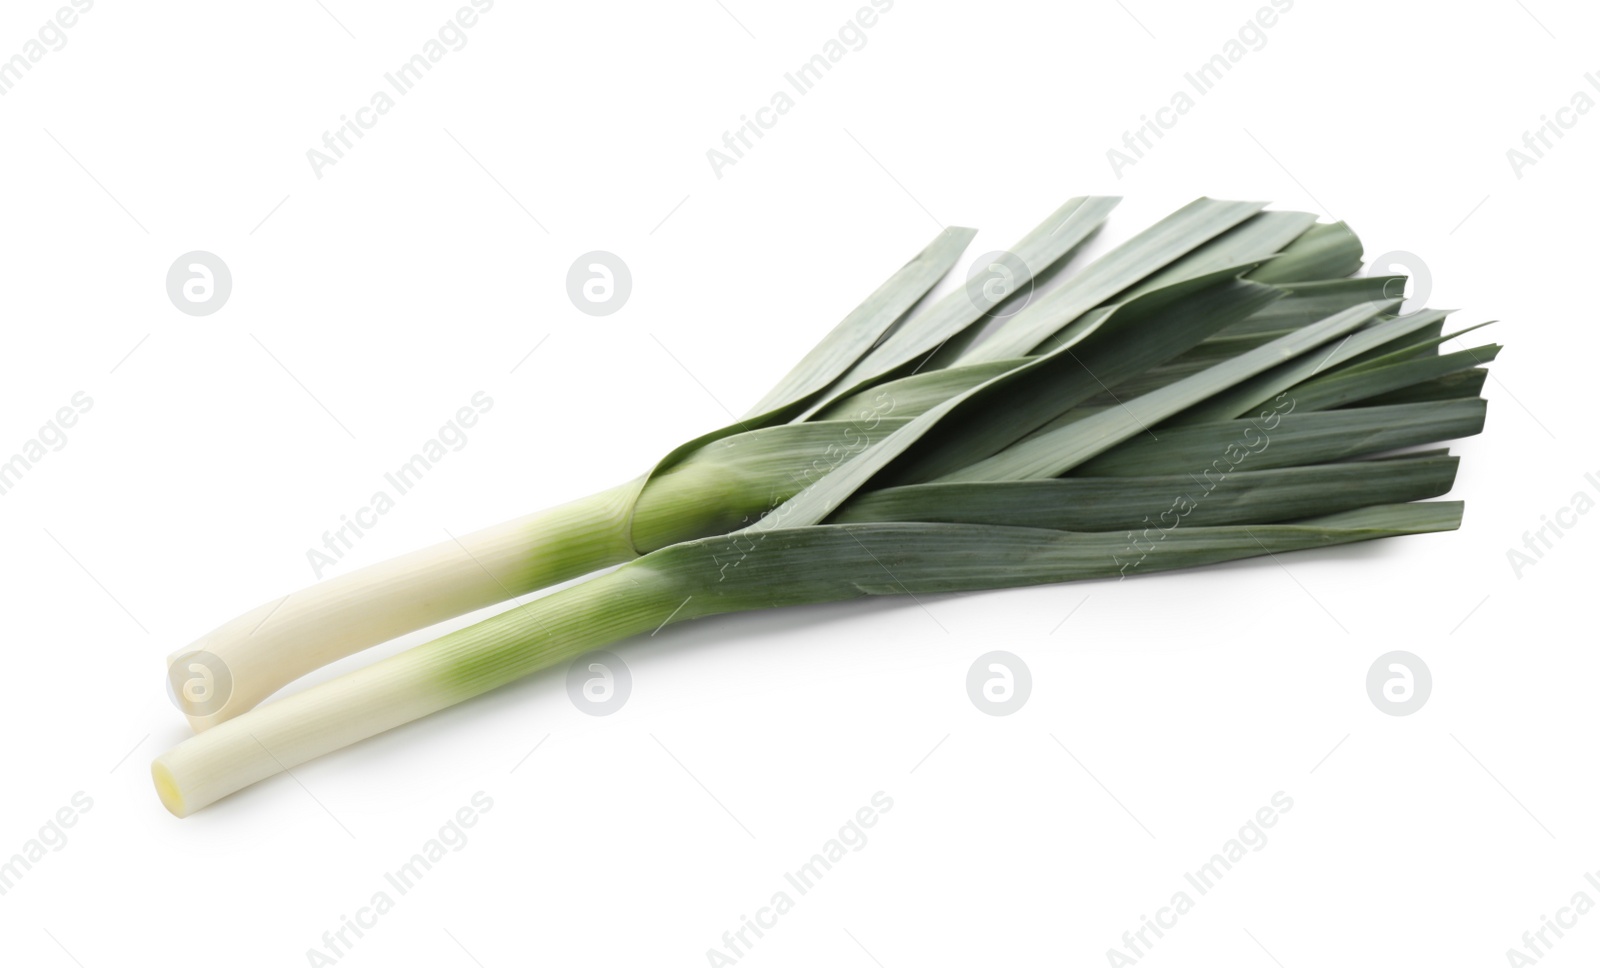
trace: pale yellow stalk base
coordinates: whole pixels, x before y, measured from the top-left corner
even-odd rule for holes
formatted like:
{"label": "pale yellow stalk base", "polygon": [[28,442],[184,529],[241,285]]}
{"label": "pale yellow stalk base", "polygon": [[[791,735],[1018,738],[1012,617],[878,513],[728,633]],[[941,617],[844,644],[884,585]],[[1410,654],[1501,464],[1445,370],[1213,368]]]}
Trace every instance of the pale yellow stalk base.
{"label": "pale yellow stalk base", "polygon": [[627,535],[628,515],[638,484],[628,484],[552,509],[531,514],[318,583],[240,615],[170,656],[169,665],[184,655],[201,651],[215,657],[204,662],[226,670],[226,683],[207,707],[176,688],[178,700],[195,731],[204,731],[248,711],[291,682],[330,663],[412,631],[636,557]]}

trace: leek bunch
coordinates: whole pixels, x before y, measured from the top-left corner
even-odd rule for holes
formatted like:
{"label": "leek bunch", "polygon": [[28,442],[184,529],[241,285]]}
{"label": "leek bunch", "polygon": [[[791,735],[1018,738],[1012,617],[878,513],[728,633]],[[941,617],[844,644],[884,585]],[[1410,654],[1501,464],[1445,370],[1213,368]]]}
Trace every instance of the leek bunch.
{"label": "leek bunch", "polygon": [[[1073,198],[1012,248],[1004,286],[969,286],[926,304],[926,295],[959,258],[974,231],[948,228],[874,292],[737,422],[678,446],[634,482],[321,583],[234,618],[171,660],[174,689],[198,734],[156,759],[152,772],[163,803],[179,817],[281,771],[615,641],[674,623],[730,612],[892,594],[926,594],[1131,575],[1460,526],[1460,503],[1429,501],[1452,488],[1458,461],[1443,450],[1399,451],[1481,432],[1486,404],[1479,396],[1496,344],[1443,354],[1445,312],[1398,314],[1403,277],[1357,277],[1362,247],[1348,227],[1248,203],[1198,199],[1071,274],[1059,266],[1102,226],[1118,199]],[[331,662],[418,628],[615,565],[620,567],[310,689],[261,705],[283,686]],[[222,693],[185,688],[185,671],[198,667],[227,680]],[[1059,282],[1012,313],[1034,281],[1050,274]]]}

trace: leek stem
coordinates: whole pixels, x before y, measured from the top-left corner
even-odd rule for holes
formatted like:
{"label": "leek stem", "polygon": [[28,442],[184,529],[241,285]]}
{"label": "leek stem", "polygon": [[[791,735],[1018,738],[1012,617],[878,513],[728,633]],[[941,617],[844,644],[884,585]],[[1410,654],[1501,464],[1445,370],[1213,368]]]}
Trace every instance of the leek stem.
{"label": "leek stem", "polygon": [[587,651],[661,626],[668,618],[681,619],[692,614],[677,591],[682,582],[643,567],[604,574],[316,686],[285,697],[191,737],[158,758],[151,769],[161,802],[175,815],[182,818],[242,788],[323,755],[430,714]]}
{"label": "leek stem", "polygon": [[184,676],[190,664],[175,661],[198,651],[210,654],[201,661],[223,686],[196,696],[179,681],[173,682],[181,706],[196,732],[205,730],[250,710],[289,683],[332,662],[418,629],[637,557],[627,532],[635,485],[629,483],[565,505],[524,516],[315,584],[245,613],[215,629],[169,659],[173,676]]}

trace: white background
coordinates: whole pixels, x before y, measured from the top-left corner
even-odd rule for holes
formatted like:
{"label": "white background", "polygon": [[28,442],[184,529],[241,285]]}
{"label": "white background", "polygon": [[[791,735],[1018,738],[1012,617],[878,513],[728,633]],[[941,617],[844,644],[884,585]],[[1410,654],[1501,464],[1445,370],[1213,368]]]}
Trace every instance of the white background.
{"label": "white background", "polygon": [[[1600,515],[1588,515],[1519,579],[1505,554],[1600,475],[1592,428],[1593,243],[1600,114],[1587,115],[1519,179],[1505,154],[1598,71],[1595,9],[1563,0],[1461,4],[1299,1],[1145,158],[1116,178],[1105,154],[1255,14],[1254,2],[899,3],[744,159],[715,177],[705,154],[851,18],[857,3],[496,4],[422,83],[319,180],[305,154],[448,21],[454,3],[292,2],[239,12],[225,4],[97,5],[1,101],[0,274],[5,286],[0,452],[8,457],[80,389],[95,402],[68,438],[0,500],[6,632],[0,858],[18,850],[80,790],[94,806],[0,902],[6,964],[299,965],[477,790],[495,807],[340,963],[698,965],[878,790],[895,804],[854,852],[756,944],[748,965],[1097,964],[1278,790],[1295,804],[1254,852],[1143,958],[1149,965],[1495,965],[1585,884],[1597,868],[1592,581]],[[1193,197],[1257,198],[1350,221],[1372,254],[1409,249],[1432,269],[1432,305],[1458,307],[1461,324],[1501,318],[1486,434],[1460,443],[1462,531],[1129,581],[748,615],[683,626],[619,647],[635,678],[628,706],[600,720],[572,708],[559,669],[274,779],[181,822],[156,802],[146,764],[188,732],[163,693],[162,659],[223,619],[313,581],[306,553],[480,389],[495,408],[337,567],[337,573],[629,479],[672,446],[741,412],[852,306],[947,223],[982,227],[968,257],[1007,246],[1069,195],[1125,194],[1102,243],[1124,237]],[[1009,718],[980,715],[964,692],[968,665],[994,648],[1017,652],[1033,670],[1033,698]],[[168,265],[196,248],[220,254],[235,277],[231,301],[209,318],[179,314],[163,291]],[[619,314],[594,319],[567,301],[566,269],[590,249],[615,251],[632,267],[634,294]],[[1375,657],[1403,647],[1433,669],[1433,698],[1409,718],[1380,714],[1363,685]],[[0,57],[21,51],[56,5],[16,0],[0,11]],[[1587,914],[1542,963],[1579,966],[1600,955],[1600,913]]]}

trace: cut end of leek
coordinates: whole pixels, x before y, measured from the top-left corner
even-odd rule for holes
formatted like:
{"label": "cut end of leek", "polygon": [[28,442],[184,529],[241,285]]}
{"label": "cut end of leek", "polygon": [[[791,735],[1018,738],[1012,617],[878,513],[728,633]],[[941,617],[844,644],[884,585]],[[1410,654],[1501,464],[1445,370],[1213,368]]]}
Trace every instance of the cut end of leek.
{"label": "cut end of leek", "polygon": [[177,818],[186,818],[189,813],[177,781],[170,769],[160,758],[151,765],[152,778],[159,798],[164,807]]}

